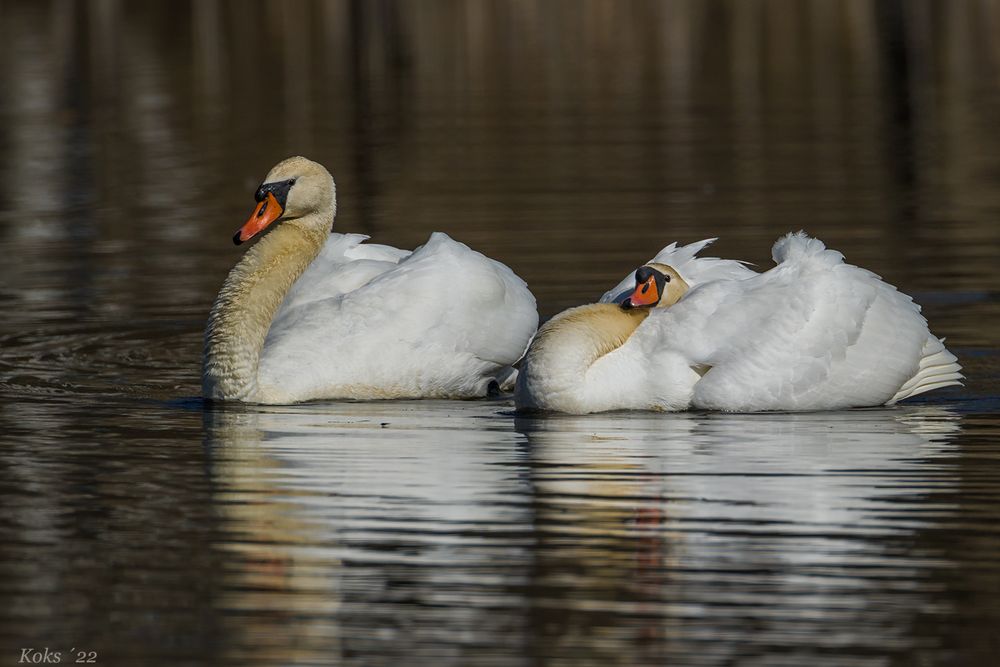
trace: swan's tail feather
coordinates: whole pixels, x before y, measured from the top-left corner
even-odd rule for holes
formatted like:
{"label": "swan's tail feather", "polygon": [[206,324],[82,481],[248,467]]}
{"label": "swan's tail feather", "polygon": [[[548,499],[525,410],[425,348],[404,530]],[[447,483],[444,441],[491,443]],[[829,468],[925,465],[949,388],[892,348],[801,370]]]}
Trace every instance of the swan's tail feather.
{"label": "swan's tail feather", "polygon": [[933,336],[929,336],[923,348],[923,353],[917,373],[905,383],[887,403],[888,406],[904,399],[938,388],[962,384],[961,366],[957,362],[957,358],[943,345],[943,341]]}

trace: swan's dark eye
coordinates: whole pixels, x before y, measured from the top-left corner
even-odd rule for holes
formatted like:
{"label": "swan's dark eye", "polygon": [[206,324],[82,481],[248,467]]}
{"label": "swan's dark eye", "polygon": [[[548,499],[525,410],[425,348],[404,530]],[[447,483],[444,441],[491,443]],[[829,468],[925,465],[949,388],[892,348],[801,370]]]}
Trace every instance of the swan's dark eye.
{"label": "swan's dark eye", "polygon": [[671,279],[670,275],[664,274],[664,279],[666,283],[668,283],[672,280]]}

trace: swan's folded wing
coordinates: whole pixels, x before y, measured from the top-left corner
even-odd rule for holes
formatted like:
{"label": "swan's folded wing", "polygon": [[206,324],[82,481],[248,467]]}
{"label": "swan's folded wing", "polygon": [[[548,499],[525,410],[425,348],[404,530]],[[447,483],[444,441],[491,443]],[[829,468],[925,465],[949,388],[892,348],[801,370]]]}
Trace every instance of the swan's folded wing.
{"label": "swan's folded wing", "polygon": [[[381,278],[387,285],[379,288],[386,307],[403,317],[407,328],[406,337],[415,338],[425,345],[432,344],[457,352],[470,354],[484,361],[501,366],[511,365],[521,357],[537,327],[538,319],[535,300],[524,281],[505,265],[489,258],[438,231],[393,271]],[[360,292],[348,298],[352,301],[361,296]]]}
{"label": "swan's folded wing", "polygon": [[[438,232],[429,241],[386,271],[382,271],[355,289],[288,310],[285,317],[271,326],[265,346],[260,370],[275,382],[315,385],[350,382],[385,385],[404,377],[421,385],[450,382],[478,387],[484,374],[513,363],[521,356],[538,323],[534,299],[524,282],[507,267],[484,256]],[[355,260],[359,263],[377,260]]]}

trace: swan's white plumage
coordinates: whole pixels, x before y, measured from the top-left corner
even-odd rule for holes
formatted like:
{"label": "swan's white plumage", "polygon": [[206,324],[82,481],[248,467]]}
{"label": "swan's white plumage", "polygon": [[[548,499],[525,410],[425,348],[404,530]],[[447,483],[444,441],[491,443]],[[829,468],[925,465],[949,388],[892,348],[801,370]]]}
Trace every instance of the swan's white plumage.
{"label": "swan's white plumage", "polygon": [[315,301],[337,297],[359,288],[375,277],[395,267],[403,259],[409,256],[412,252],[384,245],[364,243],[371,237],[366,235],[331,233],[317,257],[293,285],[283,300],[280,310],[276,313],[274,323],[279,322],[289,311]]}
{"label": "swan's white plumage", "polygon": [[840,252],[829,250],[818,240],[801,234],[785,236],[774,245],[776,268],[742,281],[714,283],[694,292],[652,323],[664,327],[662,334],[692,361],[712,367],[695,386],[692,407],[743,411],[762,410],[814,410],[885,404],[918,370],[929,331],[916,303],[871,272],[845,263]]}
{"label": "swan's white plumage", "polygon": [[[685,407],[736,411],[833,409],[889,404],[931,389],[959,383],[961,370],[954,356],[928,330],[927,323],[912,299],[867,270],[845,263],[842,255],[802,233],[786,235],[775,244],[772,252],[777,265],[765,273],[700,282],[693,276],[693,287],[675,306],[654,309],[622,346],[593,364],[592,371],[577,377],[579,397],[593,397],[592,381],[605,383],[600,392],[616,400],[588,401],[584,408],[564,411],[585,412],[624,408],[649,409],[650,397],[659,409],[677,409],[677,397],[687,391],[690,397]],[[521,378],[519,405],[562,410],[543,395],[531,395],[532,378]],[[545,355],[535,355],[532,373],[555,373]],[[695,373],[673,372],[679,358]],[[700,260],[687,258],[689,276]],[[572,393],[568,387],[561,388],[564,396]]]}
{"label": "swan's white plumage", "polygon": [[263,391],[280,402],[325,397],[381,398],[414,396],[469,397],[485,395],[488,383],[521,356],[538,323],[535,301],[525,283],[505,266],[440,233],[434,233],[426,244],[411,253],[384,246],[366,245],[362,236],[333,234],[318,257],[293,286],[274,319],[266,339],[260,361],[259,382]]}

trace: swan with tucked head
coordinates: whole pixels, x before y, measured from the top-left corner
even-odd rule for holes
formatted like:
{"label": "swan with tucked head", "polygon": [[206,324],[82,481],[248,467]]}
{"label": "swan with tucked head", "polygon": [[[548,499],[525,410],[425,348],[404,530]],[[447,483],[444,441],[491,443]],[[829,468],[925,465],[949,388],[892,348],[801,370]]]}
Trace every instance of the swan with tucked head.
{"label": "swan with tucked head", "polygon": [[288,403],[321,398],[389,398],[446,397],[465,398],[484,395],[491,381],[504,375],[524,350],[538,322],[534,299],[524,282],[504,266],[439,233],[413,252],[362,242],[368,238],[357,234],[330,234],[336,210],[336,191],[333,178],[322,165],[302,157],[291,157],[273,167],[255,193],[255,210],[232,238],[237,245],[261,236],[230,272],[212,307],[205,333],[202,382],[205,398],[262,403]]}
{"label": "swan with tucked head", "polygon": [[561,313],[543,326],[523,361],[514,401],[520,407],[582,413],[622,409],[671,410],[693,408],[735,411],[823,410],[890,405],[915,395],[960,383],[962,376],[956,357],[933,335],[912,299],[870,272],[845,262],[843,255],[801,232],[783,236],[771,248],[776,267],[759,274],[734,261],[694,257],[707,241],[678,248],[672,244],[602,297],[607,303],[584,306]]}
{"label": "swan with tucked head", "polygon": [[569,309],[555,316],[541,327],[522,362],[515,393],[515,403],[519,409],[541,409],[575,413],[620,409],[681,409],[689,398],[689,388],[678,384],[659,390],[650,390],[649,373],[675,374],[692,382],[699,376],[697,372],[674,360],[659,359],[653,368],[648,363],[651,357],[634,335],[653,310],[676,305],[690,287],[673,267],[660,263],[650,263],[635,270],[635,284],[631,294],[618,304],[596,303]]}

